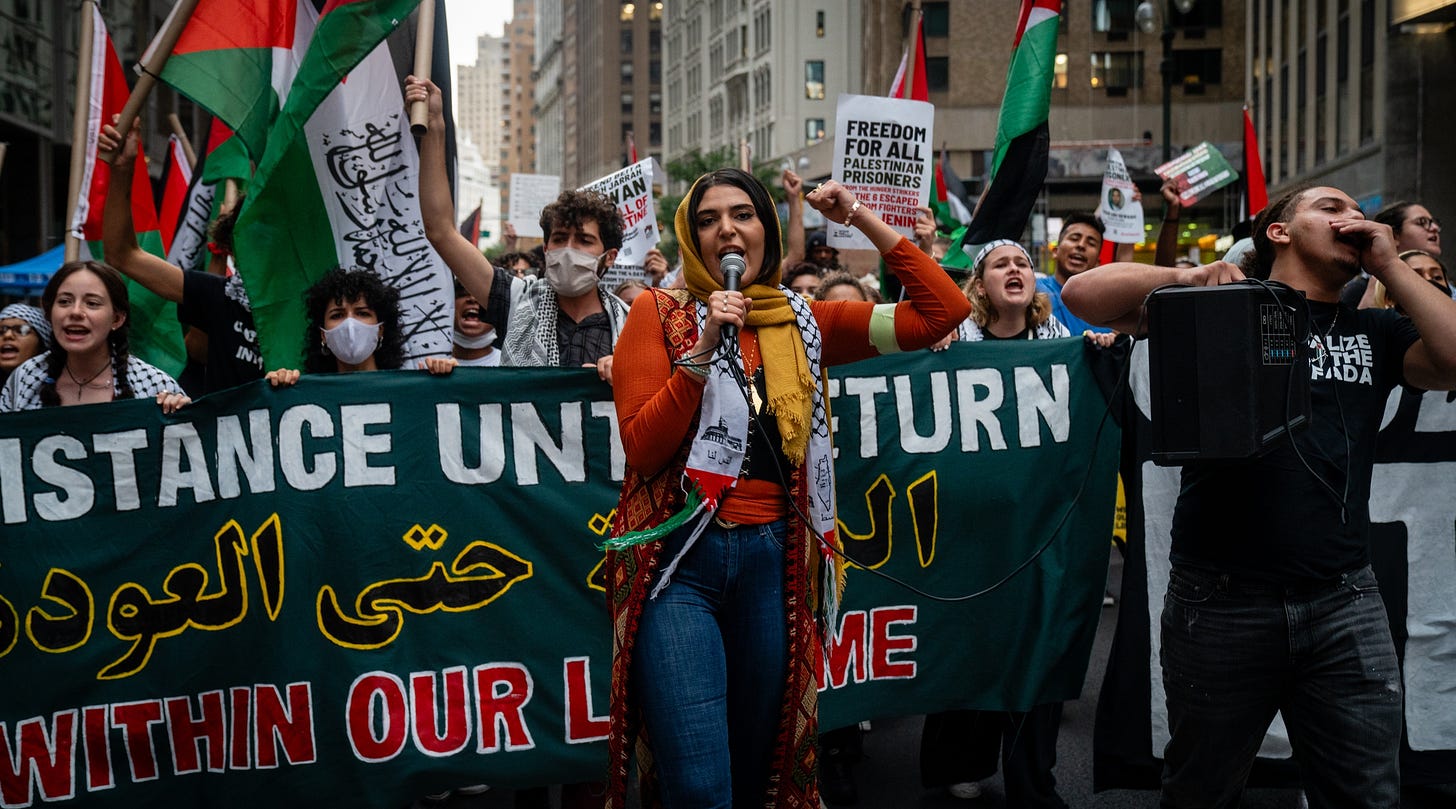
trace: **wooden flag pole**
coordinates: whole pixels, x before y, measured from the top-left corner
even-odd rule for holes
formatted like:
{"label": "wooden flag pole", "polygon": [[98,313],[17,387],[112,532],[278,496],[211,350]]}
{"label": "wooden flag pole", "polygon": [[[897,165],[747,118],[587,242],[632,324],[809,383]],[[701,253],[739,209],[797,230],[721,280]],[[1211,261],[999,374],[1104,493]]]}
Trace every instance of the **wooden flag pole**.
{"label": "wooden flag pole", "polygon": [[917,58],[921,38],[919,34],[921,22],[921,17],[923,13],[920,0],[912,0],[912,13],[910,29],[911,42],[908,51],[909,57],[906,61],[906,70],[903,88],[904,98],[914,98],[914,89],[915,73],[918,59]]}
{"label": "wooden flag pole", "polygon": [[175,113],[168,113],[167,119],[174,133],[178,138],[183,149],[185,157],[188,162],[189,169],[196,169],[197,155],[183,127],[179,116]]}
{"label": "wooden flag pole", "polygon": [[[415,54],[413,74],[418,78],[427,81],[431,80],[431,68],[433,56],[433,41],[435,13],[435,0],[424,0],[418,8]],[[422,136],[427,132],[428,118],[428,101],[421,101],[410,104],[409,116],[411,132],[417,136]]]}
{"label": "wooden flag pole", "polygon": [[72,133],[72,144],[68,190],[67,215],[65,221],[64,260],[68,262],[78,260],[80,253],[80,242],[74,231],[73,225],[78,207],[87,156],[87,144],[89,132],[93,45],[96,8],[94,0],[83,0],[79,12],[79,40],[77,44],[78,63]]}
{"label": "wooden flag pole", "polygon": [[235,178],[226,178],[224,186],[224,195],[223,202],[220,208],[220,215],[231,211],[236,205],[240,197],[239,187]]}
{"label": "wooden flag pole", "polygon": [[[120,115],[116,127],[120,133],[127,133],[158,79],[173,51],[199,0],[177,0],[172,13],[168,16],[166,26],[156,40],[157,46],[140,66],[141,73]],[[102,160],[110,161],[112,154],[101,155]]]}

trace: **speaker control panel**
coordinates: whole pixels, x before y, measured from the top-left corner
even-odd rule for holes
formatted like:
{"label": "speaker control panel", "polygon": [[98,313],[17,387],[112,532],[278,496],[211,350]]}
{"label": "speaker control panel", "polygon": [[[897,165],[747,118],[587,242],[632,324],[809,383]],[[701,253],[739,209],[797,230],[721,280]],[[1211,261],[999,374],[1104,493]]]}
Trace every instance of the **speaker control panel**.
{"label": "speaker control panel", "polygon": [[1259,308],[1262,364],[1268,366],[1285,366],[1293,364],[1296,347],[1293,318],[1282,305],[1268,304],[1261,304]]}

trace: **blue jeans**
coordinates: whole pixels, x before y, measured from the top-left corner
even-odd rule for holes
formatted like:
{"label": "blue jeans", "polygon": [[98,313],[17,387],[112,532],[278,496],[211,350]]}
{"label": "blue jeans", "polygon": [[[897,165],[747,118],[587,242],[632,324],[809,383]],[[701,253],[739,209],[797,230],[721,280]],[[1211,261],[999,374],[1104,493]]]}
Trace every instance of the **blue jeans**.
{"label": "blue jeans", "polygon": [[1288,587],[1238,580],[1212,571],[1175,566],[1172,570],[1162,618],[1161,658],[1172,738],[1164,754],[1162,807],[1176,808],[1236,806],[1263,737],[1277,710],[1283,713],[1310,807],[1395,807],[1399,805],[1398,753],[1403,723],[1401,682],[1387,617],[1375,577],[1368,566],[1314,586]]}
{"label": "blue jeans", "polygon": [[[645,600],[632,661],[633,690],[644,716],[664,806],[698,809],[761,806],[767,784],[788,667],[784,595],[786,525],[782,522],[725,529],[713,523],[697,540],[656,599]],[[663,566],[679,552],[688,532],[684,528],[666,538],[660,558]]]}

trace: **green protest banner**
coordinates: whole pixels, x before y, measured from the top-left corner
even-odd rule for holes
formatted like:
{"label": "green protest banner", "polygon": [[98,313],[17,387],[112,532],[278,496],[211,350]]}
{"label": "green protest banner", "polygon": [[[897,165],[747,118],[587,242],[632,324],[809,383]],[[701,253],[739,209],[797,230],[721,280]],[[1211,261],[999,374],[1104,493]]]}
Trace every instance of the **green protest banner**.
{"label": "green protest banner", "polygon": [[[271,390],[262,382],[206,398],[169,417],[145,401],[0,416],[0,679],[0,807],[69,801],[91,805],[306,806],[324,801],[395,808],[422,794],[473,782],[512,786],[592,780],[604,767],[610,642],[598,542],[607,530],[624,464],[609,389],[590,372],[462,368],[446,379],[408,372],[309,377],[293,389]],[[985,598],[943,605],[855,569],[841,619],[826,647],[824,725],[959,706],[1014,708],[1077,694],[1094,632],[1111,524],[1117,432],[1083,361],[1080,340],[916,353],[850,366],[834,377],[842,531],[854,559],[935,595],[965,594],[1030,564]]]}

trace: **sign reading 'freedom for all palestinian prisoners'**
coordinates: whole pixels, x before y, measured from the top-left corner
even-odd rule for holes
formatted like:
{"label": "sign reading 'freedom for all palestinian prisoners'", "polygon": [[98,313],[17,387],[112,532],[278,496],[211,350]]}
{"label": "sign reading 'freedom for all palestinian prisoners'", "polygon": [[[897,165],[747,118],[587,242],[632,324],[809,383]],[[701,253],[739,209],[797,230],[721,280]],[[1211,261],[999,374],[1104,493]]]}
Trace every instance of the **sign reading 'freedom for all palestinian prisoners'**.
{"label": "sign reading 'freedom for all palestinian prisoners'", "polygon": [[[931,145],[933,141],[934,106],[926,102],[882,97],[842,94],[838,99],[833,177],[854,194],[861,204],[875,211],[887,224],[906,237],[913,238],[918,206],[927,205],[932,184]],[[836,248],[874,249],[869,240],[855,228],[832,223],[828,227],[828,243]]]}

